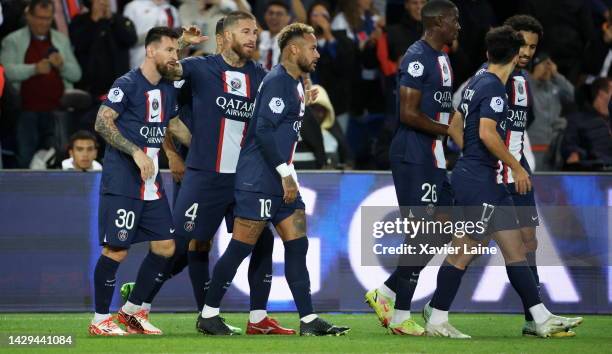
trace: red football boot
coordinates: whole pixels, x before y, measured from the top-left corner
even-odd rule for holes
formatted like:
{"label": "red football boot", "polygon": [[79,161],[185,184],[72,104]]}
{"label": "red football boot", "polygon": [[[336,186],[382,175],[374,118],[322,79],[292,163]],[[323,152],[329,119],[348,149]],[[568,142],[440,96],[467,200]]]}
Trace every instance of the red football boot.
{"label": "red football boot", "polygon": [[248,322],[247,327],[246,334],[251,335],[295,335],[296,331],[292,329],[285,328],[280,325],[277,320],[266,316],[261,322],[255,323]]}

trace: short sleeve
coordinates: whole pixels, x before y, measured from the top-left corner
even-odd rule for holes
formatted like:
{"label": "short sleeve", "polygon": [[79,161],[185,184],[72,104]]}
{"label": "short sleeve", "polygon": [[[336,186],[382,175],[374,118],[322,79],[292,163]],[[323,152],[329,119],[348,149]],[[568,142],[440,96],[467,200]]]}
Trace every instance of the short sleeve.
{"label": "short sleeve", "polygon": [[189,78],[194,74],[197,69],[197,64],[205,60],[205,58],[201,57],[189,57],[180,61],[182,68],[183,73],[182,74],[182,78],[185,79]]}
{"label": "short sleeve", "polygon": [[493,119],[499,123],[503,121],[506,117],[507,113],[506,109],[507,101],[504,92],[503,94],[487,95],[484,97],[480,104],[480,118],[484,117]]}
{"label": "short sleeve", "polygon": [[287,91],[285,88],[284,82],[280,80],[270,80],[260,87],[262,91],[257,98],[260,100],[260,107],[258,111],[258,118],[259,122],[267,121],[275,127],[287,113],[289,104],[287,96]]}
{"label": "short sleeve", "polygon": [[427,76],[427,70],[425,64],[425,58],[421,55],[416,55],[408,54],[402,59],[402,63],[400,68],[399,77],[399,81],[401,86],[407,87],[419,90],[422,90]]}
{"label": "short sleeve", "polygon": [[128,97],[130,91],[133,85],[126,77],[121,77],[114,82],[109,91],[106,98],[103,103],[103,105],[107,106],[115,111],[119,114],[123,113],[127,107],[129,98]]}

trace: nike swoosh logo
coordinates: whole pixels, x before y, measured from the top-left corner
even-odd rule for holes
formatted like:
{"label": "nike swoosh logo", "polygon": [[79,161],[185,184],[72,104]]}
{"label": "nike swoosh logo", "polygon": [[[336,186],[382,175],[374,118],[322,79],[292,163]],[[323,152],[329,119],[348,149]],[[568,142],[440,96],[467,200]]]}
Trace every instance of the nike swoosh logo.
{"label": "nike swoosh logo", "polygon": [[169,231],[171,232],[169,233],[174,233],[175,231],[174,227],[173,229],[172,227]]}
{"label": "nike swoosh logo", "polygon": [[525,98],[520,98],[516,101],[521,102],[525,100]]}
{"label": "nike swoosh logo", "polygon": [[154,119],[158,117],[160,115],[158,114],[157,115],[153,115],[152,114],[151,119]]}
{"label": "nike swoosh logo", "polygon": [[536,217],[531,217],[532,221],[534,221],[538,220],[538,219],[537,215]]}

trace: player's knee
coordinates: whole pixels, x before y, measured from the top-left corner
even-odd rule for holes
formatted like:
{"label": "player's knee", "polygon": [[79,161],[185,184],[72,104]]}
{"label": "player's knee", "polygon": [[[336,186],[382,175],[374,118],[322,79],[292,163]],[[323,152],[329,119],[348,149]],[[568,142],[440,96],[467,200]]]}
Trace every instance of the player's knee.
{"label": "player's knee", "polygon": [[538,241],[536,237],[535,238],[535,234],[534,230],[530,229],[522,229],[521,232],[522,239],[527,252],[535,252],[537,249],[538,245]]}
{"label": "player's knee", "polygon": [[102,255],[112,259],[117,262],[121,262],[126,258],[128,254],[128,250],[127,249],[111,247],[109,246],[104,246],[102,250]]}
{"label": "player's knee", "polygon": [[173,256],[176,248],[174,240],[165,240],[161,241],[155,241],[151,243],[151,250],[154,254],[167,258],[169,258]]}

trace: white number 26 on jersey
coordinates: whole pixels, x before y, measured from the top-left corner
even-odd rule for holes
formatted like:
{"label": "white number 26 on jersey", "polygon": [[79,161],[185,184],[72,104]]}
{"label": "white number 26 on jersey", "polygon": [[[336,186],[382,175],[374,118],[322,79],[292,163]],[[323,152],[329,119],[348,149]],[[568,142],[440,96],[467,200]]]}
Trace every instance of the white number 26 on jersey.
{"label": "white number 26 on jersey", "polygon": [[422,189],[425,193],[423,195],[421,199],[421,201],[426,202],[437,203],[437,199],[436,184],[424,183],[422,185]]}
{"label": "white number 26 on jersey", "polygon": [[260,205],[260,217],[263,218],[270,218],[271,216],[271,199],[259,199]]}

